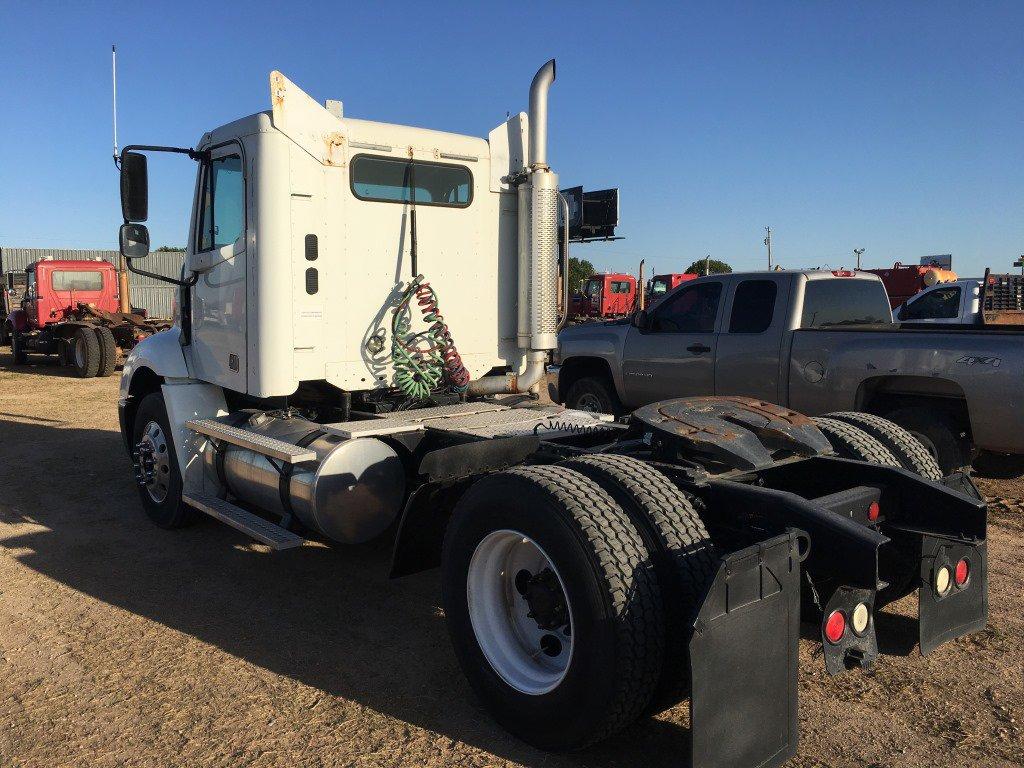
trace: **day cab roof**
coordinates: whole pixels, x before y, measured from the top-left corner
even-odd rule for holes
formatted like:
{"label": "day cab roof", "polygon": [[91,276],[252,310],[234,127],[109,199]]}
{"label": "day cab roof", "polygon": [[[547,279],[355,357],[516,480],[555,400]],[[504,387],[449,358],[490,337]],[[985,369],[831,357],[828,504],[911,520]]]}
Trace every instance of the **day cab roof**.
{"label": "day cab roof", "polygon": [[38,268],[55,270],[78,271],[114,270],[114,266],[109,261],[102,260],[77,259],[71,260],[44,259],[31,263],[26,267],[26,271],[34,271]]}

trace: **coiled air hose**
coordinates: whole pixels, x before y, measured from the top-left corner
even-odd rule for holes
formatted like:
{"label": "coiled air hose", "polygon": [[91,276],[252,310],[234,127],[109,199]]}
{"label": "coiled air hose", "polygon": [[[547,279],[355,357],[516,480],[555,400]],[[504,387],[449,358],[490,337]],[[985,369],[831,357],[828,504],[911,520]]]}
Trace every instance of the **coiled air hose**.
{"label": "coiled air hose", "polygon": [[[453,391],[460,394],[468,389],[470,377],[456,348],[449,329],[440,312],[436,293],[422,275],[417,275],[404,291],[392,315],[392,337],[391,360],[394,371],[394,386],[405,395],[418,400],[426,400],[444,383]],[[411,302],[415,298],[423,319],[428,325],[424,331],[412,332],[412,317]]]}

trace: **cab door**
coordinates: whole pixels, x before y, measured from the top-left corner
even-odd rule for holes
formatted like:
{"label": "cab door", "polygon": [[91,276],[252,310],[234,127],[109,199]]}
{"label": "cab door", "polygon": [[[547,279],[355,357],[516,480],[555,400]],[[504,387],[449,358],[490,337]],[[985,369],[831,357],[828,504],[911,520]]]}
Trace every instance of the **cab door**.
{"label": "cab door", "polygon": [[201,165],[194,233],[188,260],[190,268],[201,273],[193,289],[192,310],[192,356],[197,378],[238,391],[246,392],[246,346],[247,342],[246,305],[247,238],[246,233],[246,181],[244,155],[239,143],[231,142],[212,151],[210,159]]}
{"label": "cab door", "polygon": [[634,407],[656,401],[678,397],[715,394],[715,354],[724,288],[724,280],[710,280],[687,284],[668,295],[652,310],[645,330],[632,325],[627,332],[623,352],[622,376],[626,405]]}

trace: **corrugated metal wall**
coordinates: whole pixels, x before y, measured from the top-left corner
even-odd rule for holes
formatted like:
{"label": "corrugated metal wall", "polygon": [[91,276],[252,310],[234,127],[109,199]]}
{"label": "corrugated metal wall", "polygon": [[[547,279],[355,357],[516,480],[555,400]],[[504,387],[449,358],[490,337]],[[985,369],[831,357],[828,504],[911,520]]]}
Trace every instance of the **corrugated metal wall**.
{"label": "corrugated metal wall", "polygon": [[[55,249],[41,248],[15,248],[0,246],[0,273],[24,270],[27,265],[46,257],[54,259],[101,259],[117,265],[119,258],[118,251],[104,250]],[[145,309],[150,317],[167,318],[171,316],[171,307],[176,287],[151,278],[130,273],[130,297],[132,306]],[[151,272],[176,278],[180,276],[183,254],[179,252],[152,252],[139,267]]]}

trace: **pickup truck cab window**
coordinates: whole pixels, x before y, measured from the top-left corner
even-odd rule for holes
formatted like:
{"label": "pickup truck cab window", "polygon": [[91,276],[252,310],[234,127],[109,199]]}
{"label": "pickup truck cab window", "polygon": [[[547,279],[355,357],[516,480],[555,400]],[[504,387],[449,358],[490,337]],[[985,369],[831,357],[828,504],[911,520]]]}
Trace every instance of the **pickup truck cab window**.
{"label": "pickup truck cab window", "polygon": [[715,331],[715,321],[722,292],[722,282],[705,282],[686,287],[667,297],[656,309],[649,328],[650,332],[675,333],[709,333]]}
{"label": "pickup truck cab window", "polygon": [[883,284],[878,280],[874,280],[838,277],[834,279],[810,279],[806,282],[801,324],[801,328],[823,328],[832,326],[874,324],[892,324],[891,308]]}
{"label": "pickup truck cab window", "polygon": [[747,280],[740,283],[736,288],[728,333],[748,333],[757,334],[765,332],[772,325],[777,293],[776,281],[771,280]]}
{"label": "pickup truck cab window", "polygon": [[900,313],[900,320],[954,319],[959,316],[961,297],[961,289],[958,285],[933,289],[916,299],[909,302]]}

